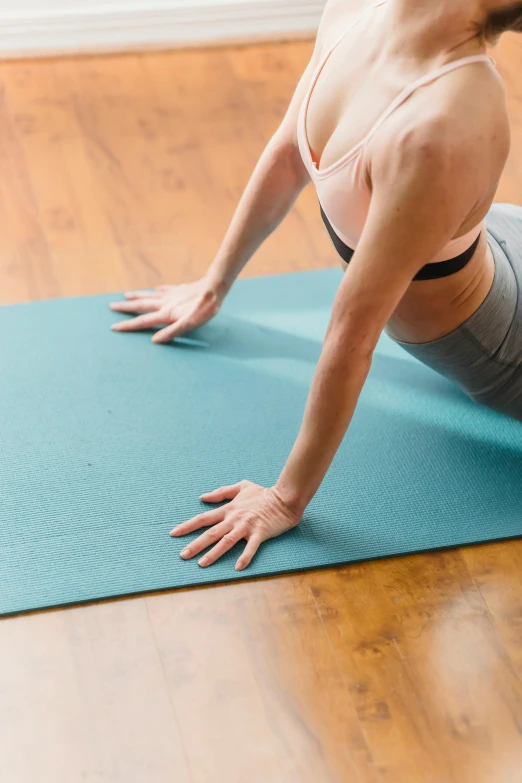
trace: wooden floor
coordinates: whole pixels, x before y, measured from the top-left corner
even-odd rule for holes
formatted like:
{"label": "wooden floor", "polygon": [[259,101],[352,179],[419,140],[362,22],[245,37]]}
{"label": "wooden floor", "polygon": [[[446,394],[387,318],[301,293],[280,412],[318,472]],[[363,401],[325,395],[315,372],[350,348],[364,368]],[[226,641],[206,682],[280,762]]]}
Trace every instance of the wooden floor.
{"label": "wooden floor", "polygon": [[[346,567],[114,601],[11,618],[0,621],[0,782],[7,783],[350,783],[517,783],[522,782],[522,541],[377,561]],[[0,64],[0,296],[3,303],[66,295],[87,294],[196,279],[211,261],[259,155],[280,120],[313,47],[310,41],[169,53]],[[338,265],[321,220],[312,186],[304,190],[287,218],[251,260],[246,276]],[[522,36],[504,39],[495,56],[509,91],[513,149],[496,200],[522,203]]]}

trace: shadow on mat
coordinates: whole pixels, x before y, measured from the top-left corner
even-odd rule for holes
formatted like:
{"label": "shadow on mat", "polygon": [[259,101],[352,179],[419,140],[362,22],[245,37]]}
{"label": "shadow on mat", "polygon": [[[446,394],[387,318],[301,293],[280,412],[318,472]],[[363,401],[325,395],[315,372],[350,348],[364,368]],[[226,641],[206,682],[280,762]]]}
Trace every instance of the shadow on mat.
{"label": "shadow on mat", "polygon": [[[406,353],[404,357],[375,353],[369,376],[356,411],[371,404],[383,412],[397,412],[410,423],[423,426],[431,422],[448,432],[458,432],[463,436],[472,436],[479,443],[501,442],[506,436],[510,439],[520,437],[520,421],[475,402],[455,383]],[[165,346],[172,351],[206,351],[210,357],[221,357],[233,362],[256,360],[292,360],[314,365],[318,363],[323,342],[268,326],[226,315],[217,321],[207,324]],[[376,403],[376,389],[380,389],[381,405]],[[311,382],[314,369],[310,368],[310,376],[306,378]],[[273,374],[282,377],[279,369]]]}
{"label": "shadow on mat", "polygon": [[487,441],[508,439],[518,445],[520,438],[522,421],[481,404],[469,397],[456,383],[418,361],[411,362],[381,355],[372,366],[371,372],[374,378],[399,390],[404,389],[404,395],[412,396],[412,405],[406,410],[401,410],[402,414],[419,423],[431,422],[446,429],[472,432],[476,435],[488,433]]}
{"label": "shadow on mat", "polygon": [[322,346],[322,342],[271,327],[230,316],[224,316],[214,324],[207,324],[167,345],[172,349],[206,351],[210,354],[221,356],[233,360],[272,359],[293,359],[314,364],[318,361]]}

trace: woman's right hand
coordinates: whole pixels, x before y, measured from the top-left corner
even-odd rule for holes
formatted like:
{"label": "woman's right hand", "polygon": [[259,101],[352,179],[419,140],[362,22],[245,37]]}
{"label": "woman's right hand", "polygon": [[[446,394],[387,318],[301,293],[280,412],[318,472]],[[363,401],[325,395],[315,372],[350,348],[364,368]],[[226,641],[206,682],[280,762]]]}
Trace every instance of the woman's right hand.
{"label": "woman's right hand", "polygon": [[194,282],[176,285],[161,285],[151,291],[143,290],[130,291],[124,294],[126,301],[110,303],[110,308],[119,313],[139,314],[135,318],[118,322],[112,325],[114,331],[129,332],[157,327],[161,325],[167,325],[155,332],[152,338],[153,343],[166,343],[177,337],[195,329],[208,321],[218,313],[224,297],[218,295],[207,280],[204,278]]}

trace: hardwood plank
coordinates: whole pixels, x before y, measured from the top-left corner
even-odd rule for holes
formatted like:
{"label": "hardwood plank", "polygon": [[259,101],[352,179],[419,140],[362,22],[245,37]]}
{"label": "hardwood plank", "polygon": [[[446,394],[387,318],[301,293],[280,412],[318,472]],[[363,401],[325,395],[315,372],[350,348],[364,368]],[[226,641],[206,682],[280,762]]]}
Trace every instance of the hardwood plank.
{"label": "hardwood plank", "polygon": [[[81,112],[84,133],[91,139],[90,152],[96,167],[104,195],[105,205],[119,243],[143,249],[151,245],[169,245],[174,237],[190,248],[193,255],[201,255],[205,269],[221,235],[217,230],[217,222],[220,212],[214,205],[224,203],[226,195],[211,178],[202,139],[202,121],[181,82],[178,99],[174,105],[157,96],[153,82],[142,65],[142,57],[128,58],[124,71],[112,61],[82,63],[78,71],[83,97]],[[104,154],[91,140],[103,139]],[[114,91],[117,84],[117,97],[106,92],[111,84]],[[118,160],[118,166],[109,165],[112,159]],[[172,92],[177,82],[172,80]],[[213,135],[216,145],[220,139]]]}
{"label": "hardwood plank", "polygon": [[4,63],[3,67],[7,98],[29,170],[40,221],[50,250],[63,295],[77,295],[95,293],[105,290],[120,290],[128,285],[123,263],[111,233],[109,222],[100,206],[99,191],[86,153],[81,129],[75,115],[75,96],[77,92],[74,76],[68,78],[67,67],[51,61],[40,63]]}
{"label": "hardwood plank", "polygon": [[273,781],[277,783],[350,783],[354,781],[377,781],[371,756],[351,700],[340,675],[327,638],[320,625],[314,600],[304,577],[291,577],[239,583],[232,592],[227,586],[193,591],[185,591],[148,599],[150,615],[195,782],[226,779],[232,783]]}
{"label": "hardwood plank", "polygon": [[470,547],[461,552],[470,573],[483,598],[497,632],[502,639],[510,659],[518,673],[522,678],[522,541],[517,540]]}
{"label": "hardwood plank", "polygon": [[85,780],[109,780],[118,783],[142,783],[147,780],[163,783],[192,781],[178,737],[177,726],[165,686],[163,670],[151,632],[144,599],[109,603],[7,619],[0,622],[0,683],[2,751],[0,755],[0,780],[12,783],[74,783]]}
{"label": "hardwood plank", "polygon": [[379,772],[388,779],[405,783],[452,781],[482,783],[507,780],[506,758],[512,771],[522,766],[522,682],[459,551],[450,551],[373,562],[331,572],[316,572],[310,580],[332,646],[355,703]]}
{"label": "hardwood plank", "polygon": [[0,300],[1,304],[60,295],[61,290],[52,259],[40,221],[34,192],[24,156],[11,116],[2,73],[0,77],[0,170],[0,220],[2,227],[0,234]]}

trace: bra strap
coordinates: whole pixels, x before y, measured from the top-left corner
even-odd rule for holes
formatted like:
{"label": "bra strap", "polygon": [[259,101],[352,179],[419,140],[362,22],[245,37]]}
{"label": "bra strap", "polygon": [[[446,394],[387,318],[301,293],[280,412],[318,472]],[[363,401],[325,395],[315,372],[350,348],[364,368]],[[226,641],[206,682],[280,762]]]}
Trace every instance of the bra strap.
{"label": "bra strap", "polygon": [[356,16],[331,45],[321,59],[316,69],[317,76],[331,53],[344,37],[371,11],[375,8],[386,3],[389,0],[376,0],[368,5]]}
{"label": "bra strap", "polygon": [[445,65],[429,73],[406,86],[380,117],[372,127],[364,139],[365,144],[373,135],[389,116],[416,90],[421,87],[434,81],[441,76],[460,67],[471,63],[480,62],[489,62],[495,66],[495,60],[487,54],[481,54],[461,58]]}

